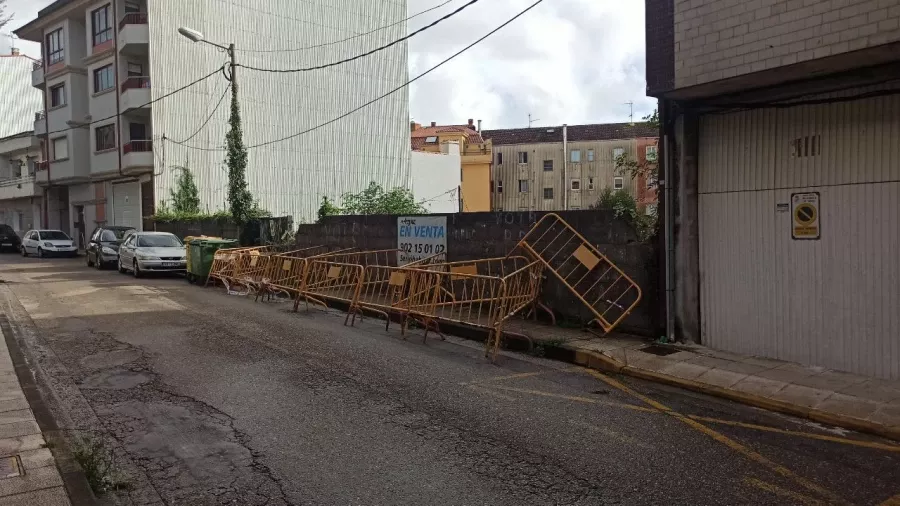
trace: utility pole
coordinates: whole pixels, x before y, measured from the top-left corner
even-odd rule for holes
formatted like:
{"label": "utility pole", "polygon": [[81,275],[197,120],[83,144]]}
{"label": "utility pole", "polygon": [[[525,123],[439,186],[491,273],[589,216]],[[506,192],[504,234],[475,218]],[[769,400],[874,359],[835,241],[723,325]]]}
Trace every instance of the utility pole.
{"label": "utility pole", "polygon": [[236,56],[235,45],[232,43],[230,43],[227,50],[230,57],[231,65],[231,82],[232,94],[236,99],[237,93],[236,68]]}

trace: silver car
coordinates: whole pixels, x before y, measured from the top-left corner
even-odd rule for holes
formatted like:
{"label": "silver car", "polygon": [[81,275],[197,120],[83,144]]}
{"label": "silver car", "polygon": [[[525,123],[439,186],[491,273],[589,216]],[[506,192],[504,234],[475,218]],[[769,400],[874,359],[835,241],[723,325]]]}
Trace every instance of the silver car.
{"label": "silver car", "polygon": [[148,272],[182,272],[186,271],[185,247],[179,238],[171,233],[159,232],[135,232],[127,234],[119,249],[118,269],[121,274],[132,270],[135,277],[139,277]]}

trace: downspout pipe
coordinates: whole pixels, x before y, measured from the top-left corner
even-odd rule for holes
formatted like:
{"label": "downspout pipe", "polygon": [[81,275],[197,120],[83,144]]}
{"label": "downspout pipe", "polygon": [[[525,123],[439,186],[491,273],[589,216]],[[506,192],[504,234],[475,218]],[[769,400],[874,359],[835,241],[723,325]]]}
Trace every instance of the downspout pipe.
{"label": "downspout pipe", "polygon": [[124,176],[122,165],[122,161],[123,157],[122,153],[124,145],[123,140],[123,134],[121,124],[121,81],[120,77],[121,73],[118,42],[119,34],[119,25],[120,21],[117,6],[118,2],[113,1],[112,4],[115,32],[114,42],[113,40],[114,48],[115,86],[116,102],[116,128],[117,140],[116,138],[117,150],[118,172],[120,176]]}
{"label": "downspout pipe", "polygon": [[569,210],[568,199],[568,157],[569,159],[567,143],[568,145],[567,132],[567,124],[563,124],[563,181],[562,190],[564,198],[564,202],[563,206],[564,210]]}
{"label": "downspout pipe", "polygon": [[44,210],[42,223],[42,227],[46,229],[49,228],[49,202],[52,184],[50,155],[49,120],[49,110],[48,94],[50,91],[46,81],[47,68],[48,68],[46,55],[43,55],[42,62],[44,77],[44,91],[43,95],[44,111],[45,135],[45,141],[43,142],[44,160],[46,164],[47,176],[47,180],[48,184],[44,194],[43,204]]}
{"label": "downspout pipe", "polygon": [[663,133],[663,161],[659,182],[664,185],[664,230],[665,252],[665,294],[666,336],[667,342],[675,342],[675,269],[674,264],[675,258],[674,235],[674,201],[675,171],[673,165],[673,150],[675,143],[671,136],[671,110],[665,100],[660,108]]}

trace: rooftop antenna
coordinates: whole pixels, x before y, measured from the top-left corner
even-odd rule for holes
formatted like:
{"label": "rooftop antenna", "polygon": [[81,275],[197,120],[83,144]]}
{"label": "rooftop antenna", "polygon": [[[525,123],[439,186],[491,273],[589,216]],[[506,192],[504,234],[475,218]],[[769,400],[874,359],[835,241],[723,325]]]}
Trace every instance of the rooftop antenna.
{"label": "rooftop antenna", "polygon": [[634,124],[633,115],[633,107],[634,103],[633,101],[631,102],[626,102],[625,104],[630,106],[630,112],[629,116],[630,120],[629,123],[633,125]]}
{"label": "rooftop antenna", "polygon": [[539,119],[532,119],[532,114],[529,113],[528,116],[528,127],[531,128],[533,123],[541,120]]}

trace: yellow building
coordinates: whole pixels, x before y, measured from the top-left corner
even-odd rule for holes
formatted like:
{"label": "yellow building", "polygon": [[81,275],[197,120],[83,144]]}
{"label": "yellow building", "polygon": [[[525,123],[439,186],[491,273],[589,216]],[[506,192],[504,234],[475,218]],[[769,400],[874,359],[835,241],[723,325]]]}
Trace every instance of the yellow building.
{"label": "yellow building", "polygon": [[491,210],[491,194],[490,183],[491,179],[492,147],[491,141],[485,141],[474,125],[474,121],[470,119],[467,125],[454,125],[440,126],[433,122],[425,127],[417,123],[411,123],[411,145],[413,150],[418,151],[440,153],[442,144],[449,142],[458,142],[461,161],[461,187],[460,210],[464,212],[486,212]]}

